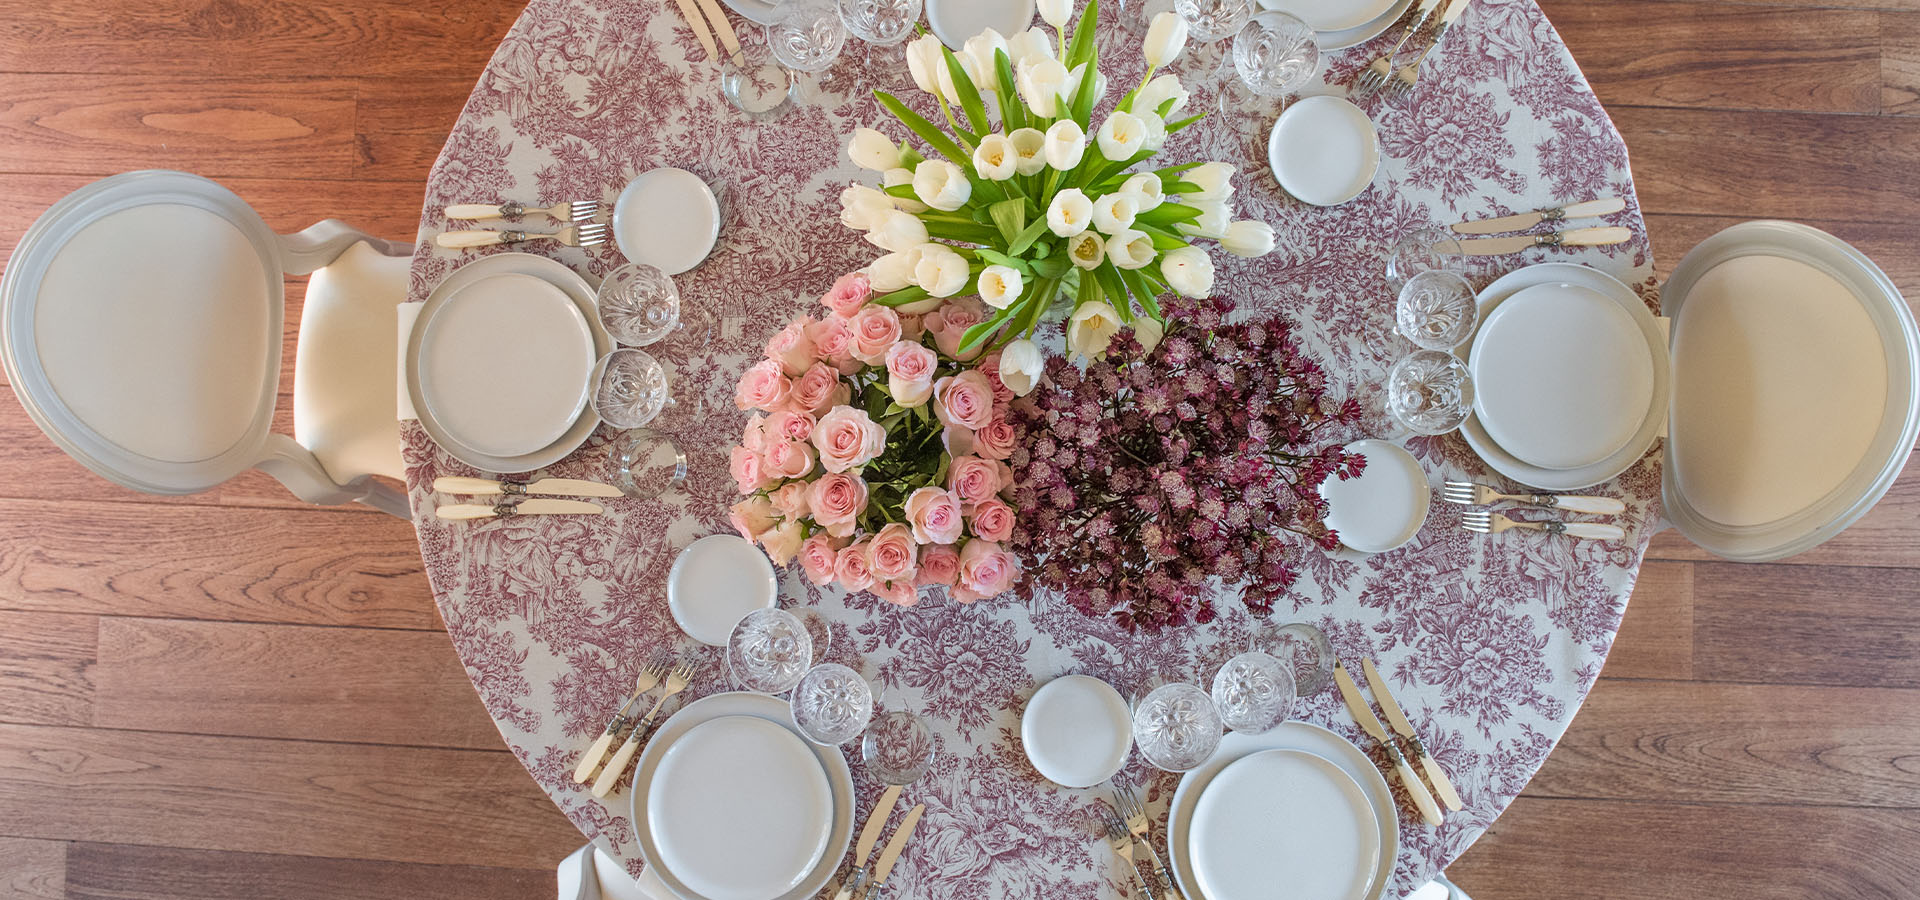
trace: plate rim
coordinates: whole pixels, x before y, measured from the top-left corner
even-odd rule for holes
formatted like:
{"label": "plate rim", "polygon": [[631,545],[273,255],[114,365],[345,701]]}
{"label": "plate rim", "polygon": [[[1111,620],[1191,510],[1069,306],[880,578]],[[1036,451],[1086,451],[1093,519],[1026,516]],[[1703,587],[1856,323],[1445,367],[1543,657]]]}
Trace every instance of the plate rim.
{"label": "plate rim", "polygon": [[707,209],[711,213],[712,225],[706,232],[706,247],[698,256],[683,267],[674,268],[654,266],[670,278],[683,274],[703,264],[718,246],[718,238],[722,223],[722,211],[711,185],[697,174],[677,166],[659,166],[634,175],[615,197],[609,221],[617,249],[627,261],[644,265],[655,265],[644,261],[630,251],[623,240],[622,221],[629,217],[622,215],[628,195],[645,180],[651,177],[687,180],[698,187],[697,193],[703,198]]}
{"label": "plate rim", "polygon": [[[597,353],[597,347],[593,346],[592,330],[571,296],[563,289],[546,279],[520,272],[504,272],[481,279],[475,279],[451,291],[445,303],[430,311],[423,309],[421,317],[415,322],[415,330],[421,333],[422,354],[425,355],[433,323],[462,296],[472,289],[494,279],[530,279],[543,285],[557,293],[565,302],[567,308],[578,316],[587,338],[589,348]],[[590,366],[586,376],[582,381],[580,396],[568,417],[568,427],[544,441],[534,450],[519,454],[503,454],[491,452],[459,437],[439,422],[440,412],[434,411],[436,421],[454,442],[478,454],[503,458],[537,452],[565,435],[590,399],[592,370]],[[416,410],[432,407],[432,403],[423,384],[421,399],[427,407],[416,406]]]}
{"label": "plate rim", "polygon": [[693,548],[704,542],[723,539],[716,543],[743,544],[756,556],[765,570],[769,591],[766,604],[757,608],[771,608],[777,605],[780,595],[779,574],[765,554],[752,544],[735,534],[724,532],[717,532],[699,537],[677,552],[670,568],[667,581],[667,603],[670,616],[684,634],[708,646],[725,647],[727,642],[726,637],[717,643],[711,643],[693,634],[682,620],[680,613],[681,604],[675,602],[675,585],[683,570],[683,561]]}
{"label": "plate rim", "polygon": [[[1320,29],[1315,29],[1316,35],[1325,34],[1339,34],[1345,32],[1352,32],[1367,28],[1389,13],[1393,6],[1397,5],[1398,0],[1385,0],[1380,10],[1355,24],[1340,28]],[[1275,10],[1279,8],[1273,5],[1281,0],[1261,0],[1259,6],[1266,10]],[[1287,10],[1278,10],[1284,12]]]}
{"label": "plate rim", "polygon": [[[1287,106],[1275,120],[1267,139],[1267,161],[1272,175],[1286,194],[1302,203],[1323,208],[1337,207],[1354,200],[1371,188],[1378,176],[1383,155],[1376,126],[1364,110],[1344,97],[1328,94],[1317,94],[1300,98]],[[1280,139],[1280,132],[1290,116],[1308,104],[1344,106],[1359,115],[1359,121],[1365,123],[1365,132],[1371,147],[1370,161],[1364,178],[1356,178],[1357,188],[1337,200],[1322,202],[1304,197],[1289,184],[1283,168],[1279,163],[1276,146]]]}
{"label": "plate rim", "polygon": [[[957,2],[957,0],[925,0],[924,16],[929,30],[944,44],[956,51],[960,49],[963,43],[974,35],[958,35],[958,41],[949,42],[939,26],[935,24],[933,8],[947,2]],[[1024,24],[1030,27],[1037,8],[1037,0],[1014,0],[1025,9]],[[1008,38],[1027,29],[1023,27],[1002,35]],[[968,0],[969,4],[978,0]]]}
{"label": "plate rim", "polygon": [[[1380,17],[1356,28],[1330,32],[1316,32],[1322,51],[1345,50],[1362,44],[1384,33],[1400,20],[1412,5],[1413,0],[1395,0],[1390,9]],[[1264,9],[1275,9],[1264,0],[1260,5]]]}
{"label": "plate rim", "polygon": [[[1128,705],[1124,696],[1111,684],[1095,676],[1084,673],[1067,673],[1055,677],[1042,684],[1028,700],[1021,716],[1021,741],[1023,752],[1039,774],[1050,783],[1066,789],[1082,789],[1094,787],[1108,780],[1124,766],[1133,749],[1129,718],[1126,714]],[[1090,681],[1104,689],[1111,697],[1120,701],[1122,734],[1125,738],[1124,746],[1114,755],[1110,766],[1103,762],[1102,768],[1108,770],[1101,777],[1087,784],[1069,784],[1056,780],[1042,770],[1040,763],[1034,757],[1031,749],[1032,745],[1027,725],[1033,701],[1054,685],[1070,681]]]}
{"label": "plate rim", "polygon": [[[1378,816],[1371,798],[1366,790],[1352,774],[1331,760],[1310,751],[1292,748],[1270,748],[1249,753],[1226,764],[1214,775],[1215,779],[1225,775],[1235,768],[1257,758],[1283,755],[1290,758],[1299,757],[1327,767],[1343,779],[1345,785],[1350,785],[1364,807],[1362,831],[1368,835],[1362,848],[1363,858],[1369,850],[1373,855],[1373,873],[1378,872],[1382,841],[1379,832],[1364,828],[1364,823],[1368,821],[1378,824]],[[1195,800],[1193,814],[1196,818],[1207,795],[1204,788]],[[1363,897],[1372,886],[1375,874],[1370,874],[1360,893]],[[1196,886],[1200,886],[1201,879],[1197,868],[1194,872]],[[1192,824],[1190,820],[1186,825],[1191,830]],[[1190,831],[1187,845],[1191,846]]]}

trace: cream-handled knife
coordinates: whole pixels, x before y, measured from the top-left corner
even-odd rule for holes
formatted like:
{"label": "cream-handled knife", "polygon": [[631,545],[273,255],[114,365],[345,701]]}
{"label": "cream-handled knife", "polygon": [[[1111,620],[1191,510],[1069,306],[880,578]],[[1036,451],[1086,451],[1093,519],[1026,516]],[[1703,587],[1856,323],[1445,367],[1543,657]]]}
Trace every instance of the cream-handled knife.
{"label": "cream-handled knife", "polygon": [[674,0],[682,16],[711,60],[718,61],[718,52],[712,35],[705,20],[694,4],[694,0]]}
{"label": "cream-handled knife", "polygon": [[443,520],[471,520],[495,518],[509,518],[534,515],[599,515],[605,510],[599,505],[582,501],[537,498],[522,501],[517,504],[502,503],[498,505],[462,504],[441,506],[436,509],[436,516]]}
{"label": "cream-handled knife", "polygon": [[537,494],[561,496],[615,498],[624,495],[618,487],[597,482],[560,478],[545,478],[530,482],[447,476],[436,478],[432,484],[436,492],[458,495],[522,495]]}
{"label": "cream-handled knife", "polygon": [[872,881],[862,890],[860,897],[864,900],[876,889],[883,885],[920,821],[925,809],[925,804],[916,804],[909,812],[891,837],[876,864]]}
{"label": "cream-handled knife", "polygon": [[1571,204],[1489,219],[1462,222],[1451,226],[1451,230],[1458,234],[1487,235],[1526,230],[1542,222],[1552,222],[1609,215],[1623,211],[1626,207],[1625,199],[1614,197]]}
{"label": "cream-handled knife", "polygon": [[1631,229],[1619,226],[1603,226],[1543,234],[1458,240],[1461,254],[1469,256],[1492,256],[1512,254],[1537,246],[1600,246],[1624,243],[1632,238]]}
{"label": "cream-handled knife", "polygon": [[1449,810],[1458,811],[1463,807],[1461,799],[1443,768],[1429,755],[1403,711],[1389,691],[1386,683],[1370,658],[1362,658],[1363,673],[1388,722],[1405,740],[1411,754],[1431,783],[1438,798]]}
{"label": "cream-handled knife", "polygon": [[1334,672],[1335,679],[1350,714],[1363,730],[1376,739],[1386,750],[1395,767],[1396,773],[1428,825],[1437,826],[1442,822],[1442,813],[1433,797],[1414,771],[1389,735],[1344,667],[1336,665]]}
{"label": "cream-handled knife", "polygon": [[717,0],[698,0],[700,7],[711,22],[721,44],[737,66],[743,65],[739,54],[741,47],[735,30]]}
{"label": "cream-handled knife", "polygon": [[856,844],[853,870],[834,893],[834,900],[850,900],[854,893],[865,884],[867,877],[867,863],[882,831],[893,810],[902,791],[902,785],[891,785],[883,793],[870,813]]}

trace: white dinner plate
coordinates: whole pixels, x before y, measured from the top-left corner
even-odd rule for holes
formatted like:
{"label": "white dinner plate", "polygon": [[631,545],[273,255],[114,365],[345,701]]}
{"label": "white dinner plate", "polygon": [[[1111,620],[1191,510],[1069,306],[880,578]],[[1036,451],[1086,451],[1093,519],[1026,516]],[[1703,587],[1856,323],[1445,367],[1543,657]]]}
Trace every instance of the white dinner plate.
{"label": "white dinner plate", "polygon": [[[1383,13],[1356,27],[1317,33],[1317,44],[1322,51],[1343,50],[1366,42],[1385,32],[1401,19],[1412,4],[1412,0],[1392,0]],[[1261,0],[1261,5],[1267,9],[1285,10],[1294,7],[1307,7],[1313,0]]]}
{"label": "white dinner plate", "polygon": [[[640,753],[630,791],[628,811],[642,858],[648,867],[680,900],[724,900],[699,893],[667,862],[649,816],[656,775],[665,755],[681,738],[706,722],[729,717],[754,717],[776,725],[797,741],[801,740],[785,701],[766,695],[736,692],[711,695],[687,705],[661,725]],[[831,823],[826,844],[797,886],[784,892],[759,894],[759,900],[811,900],[830,882],[847,850],[853,828],[854,796],[851,774],[840,747],[803,746],[818,761],[826,776],[831,800]],[[729,832],[735,836],[713,849],[745,864],[759,866],[758,851],[740,836],[747,833],[743,829]],[[793,794],[805,786],[789,783],[787,788],[771,787],[770,792]],[[738,797],[728,803],[753,804],[767,801]],[[723,796],[733,793],[723,785],[717,787]]]}
{"label": "white dinner plate", "polygon": [[535,452],[561,438],[585,407],[596,352],[587,319],[564,292],[548,281],[530,275],[505,273],[464,286],[415,327],[422,332],[418,361],[424,405],[455,441],[484,455],[511,457]]}
{"label": "white dinner plate", "polygon": [[1391,789],[1371,758],[1346,739],[1323,727],[1294,720],[1258,735],[1227,732],[1211,759],[1182,777],[1172,799],[1167,829],[1169,862],[1188,900],[1213,900],[1202,891],[1194,873],[1189,844],[1193,814],[1208,784],[1233,762],[1260,751],[1276,749],[1301,750],[1333,763],[1360,785],[1371,808],[1380,839],[1378,859],[1365,892],[1364,900],[1381,900],[1389,886],[1398,851],[1398,816]]}
{"label": "white dinner plate", "polygon": [[1329,760],[1301,750],[1277,749],[1250,754],[1225,767],[1203,790],[1193,812],[1188,841],[1194,876],[1207,900],[1266,900],[1276,895],[1275,886],[1285,884],[1284,896],[1298,900],[1362,900],[1379,864],[1380,830],[1368,799],[1355,779]]}
{"label": "white dinner plate", "polygon": [[712,646],[725,646],[739,620],[753,610],[775,606],[778,595],[778,579],[769,559],[757,546],[734,534],[714,534],[699,539],[680,552],[670,570],[667,588],[669,610],[675,622],[691,638]]}
{"label": "white dinner plate", "polygon": [[1270,166],[1282,187],[1295,198],[1317,206],[1334,206],[1350,201],[1371,187],[1381,156],[1376,129],[1364,110],[1339,97],[1321,95],[1301,98],[1280,114],[1269,137],[1268,153]]}
{"label": "white dinner plate", "polygon": [[1653,395],[1645,416],[1627,444],[1618,451],[1591,465],[1568,469],[1551,469],[1524,462],[1497,443],[1488,433],[1477,414],[1470,416],[1460,431],[1472,449],[1497,472],[1523,485],[1550,491],[1579,490],[1609,481],[1641,460],[1659,436],[1668,416],[1670,367],[1664,330],[1632,289],[1598,270],[1585,265],[1555,262],[1524,267],[1498,279],[1479,293],[1480,320],[1484,324],[1506,300],[1527,288],[1545,284],[1567,283],[1590,288],[1610,298],[1631,316],[1651,351],[1653,363]]}
{"label": "white dinner plate", "polygon": [[722,217],[716,197],[705,181],[683,169],[663,167],[640,174],[616,198],[611,221],[614,238],[623,256],[631,262],[653,266],[668,276],[679,275],[701,264],[716,245]]}
{"label": "white dinner plate", "polygon": [[1362,440],[1347,444],[1344,450],[1364,456],[1368,462],[1359,476],[1344,480],[1330,478],[1320,484],[1319,493],[1330,504],[1325,524],[1337,533],[1342,544],[1361,553],[1377,553],[1394,549],[1411,541],[1424,523],[1429,511],[1431,490],[1425,471],[1411,454],[1399,446],[1381,440]]}
{"label": "white dinner plate", "polygon": [[749,20],[761,25],[778,25],[782,19],[783,6],[781,0],[722,0],[727,6]]}
{"label": "white dinner plate", "polygon": [[1052,680],[1040,688],[1028,702],[1021,723],[1022,744],[1035,769],[1048,780],[1067,788],[1087,788],[1107,781],[1122,767],[1132,746],[1130,713],[1127,703],[1114,688],[1099,679],[1083,675],[1068,675]]}
{"label": "white dinner plate", "polygon": [[1263,0],[1261,5],[1267,9],[1281,11],[1299,18],[1318,33],[1340,32],[1360,28],[1385,15],[1394,4],[1394,0]]}
{"label": "white dinner plate", "polygon": [[764,900],[797,889],[824,854],[831,830],[833,806],[830,785],[820,761],[799,736],[773,722],[753,716],[725,716],[701,723],[679,736],[666,748],[653,772],[646,811],[662,865],[696,893],[709,900]]}
{"label": "white dinner plate", "polygon": [[1026,30],[1032,23],[1036,8],[1036,0],[925,0],[925,12],[928,24],[937,37],[951,49],[959,50],[966,40],[991,27],[1007,38]]}

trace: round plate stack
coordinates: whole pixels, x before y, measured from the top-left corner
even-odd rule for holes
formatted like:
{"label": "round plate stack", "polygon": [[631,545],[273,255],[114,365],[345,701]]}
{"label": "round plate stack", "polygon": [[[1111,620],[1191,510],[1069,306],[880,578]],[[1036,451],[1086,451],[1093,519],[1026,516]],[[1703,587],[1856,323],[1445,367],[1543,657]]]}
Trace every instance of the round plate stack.
{"label": "round plate stack", "polygon": [[1412,4],[1412,0],[1261,0],[1261,7],[1294,15],[1316,30],[1321,50],[1340,50],[1363,43],[1387,31],[1401,18]]}

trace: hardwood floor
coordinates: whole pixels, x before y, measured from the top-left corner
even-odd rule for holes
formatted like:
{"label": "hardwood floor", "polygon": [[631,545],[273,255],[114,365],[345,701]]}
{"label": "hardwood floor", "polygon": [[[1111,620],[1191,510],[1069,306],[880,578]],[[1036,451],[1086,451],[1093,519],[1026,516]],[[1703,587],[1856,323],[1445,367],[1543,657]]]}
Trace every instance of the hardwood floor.
{"label": "hardwood floor", "polygon": [[[261,475],[192,498],[145,498],[108,485],[58,453],[10,398],[0,401],[0,898],[542,897],[551,889],[552,865],[581,841],[503,748],[438,626],[409,526],[370,511],[306,508]],[[1451,872],[1477,898],[1913,897],[1920,863],[1920,608],[1920,467],[1864,521],[1826,547],[1779,565],[1717,563],[1672,534],[1656,539],[1612,658],[1585,709],[1523,798]],[[391,238],[412,236],[426,169],[517,4],[458,0],[147,0],[0,2],[0,253],[53,200],[91,179],[127,169],[168,166],[218,177],[286,232],[333,214]],[[1914,299],[1920,292],[1920,0],[1542,0],[1626,136],[1661,265],[1735,220],[1773,215],[1811,222],[1858,244]],[[291,284],[287,376],[301,289]]]}

